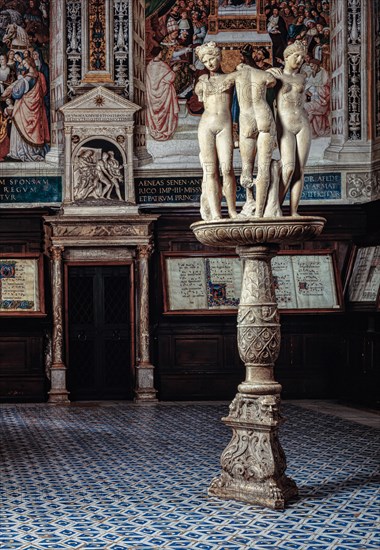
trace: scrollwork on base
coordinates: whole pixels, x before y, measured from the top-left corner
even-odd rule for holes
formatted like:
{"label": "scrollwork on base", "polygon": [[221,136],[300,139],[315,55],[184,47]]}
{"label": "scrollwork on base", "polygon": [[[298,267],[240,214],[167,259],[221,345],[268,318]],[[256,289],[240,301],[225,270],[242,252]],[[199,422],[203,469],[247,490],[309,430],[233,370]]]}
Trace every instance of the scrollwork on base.
{"label": "scrollwork on base", "polygon": [[285,475],[278,480],[273,479],[268,479],[261,483],[257,483],[237,482],[229,477],[227,473],[222,473],[220,476],[213,479],[209,488],[208,494],[219,498],[228,499],[232,499],[260,505],[273,509],[277,509],[281,510],[285,508],[285,505],[289,500],[297,498],[298,494],[297,488],[294,482]]}
{"label": "scrollwork on base", "polygon": [[238,393],[230,407],[229,416],[223,419],[224,423],[232,428],[232,438],[221,457],[221,463],[222,471],[221,475],[213,479],[208,494],[222,498],[231,498],[264,505],[276,509],[282,509],[290,498],[297,496],[297,488],[294,482],[285,475],[286,465],[286,459],[278,438],[278,428],[282,421],[279,409],[280,399],[279,395],[252,397]]}

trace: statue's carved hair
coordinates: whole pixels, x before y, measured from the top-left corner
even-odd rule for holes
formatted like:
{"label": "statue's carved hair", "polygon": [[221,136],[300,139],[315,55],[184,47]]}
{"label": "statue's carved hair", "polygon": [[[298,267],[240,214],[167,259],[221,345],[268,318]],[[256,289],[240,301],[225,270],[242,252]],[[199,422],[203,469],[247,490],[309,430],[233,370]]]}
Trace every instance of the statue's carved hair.
{"label": "statue's carved hair", "polygon": [[304,57],[307,53],[307,50],[305,46],[301,41],[297,40],[296,41],[285,48],[284,53],[284,59],[295,53],[299,53],[303,55]]}
{"label": "statue's carved hair", "polygon": [[196,47],[195,52],[197,57],[202,61],[203,56],[207,54],[209,55],[213,55],[216,57],[221,58],[221,49],[217,46],[215,42],[211,41],[212,42],[207,42],[203,44],[200,46]]}

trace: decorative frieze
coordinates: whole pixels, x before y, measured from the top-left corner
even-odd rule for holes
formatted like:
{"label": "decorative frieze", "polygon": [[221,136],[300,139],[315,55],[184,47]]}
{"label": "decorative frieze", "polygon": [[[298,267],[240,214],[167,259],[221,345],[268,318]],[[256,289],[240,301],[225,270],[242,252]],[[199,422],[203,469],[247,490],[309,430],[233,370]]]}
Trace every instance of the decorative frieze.
{"label": "decorative frieze", "polygon": [[350,140],[360,140],[362,135],[361,128],[361,76],[360,72],[361,68],[361,56],[360,51],[349,51],[347,56],[348,64],[348,135]]}
{"label": "decorative frieze", "polygon": [[81,0],[68,0],[66,3],[66,30],[67,34],[66,39],[67,46],[66,50],[67,60],[67,81],[68,95],[71,96],[75,95],[75,88],[81,84],[82,74],[81,55],[82,57],[82,4]]}
{"label": "decorative frieze", "polygon": [[[87,113],[85,121],[83,119],[83,114],[75,113],[68,113],[65,117],[65,122],[75,123],[79,122],[100,122],[104,124],[109,123],[131,122],[129,116],[125,113],[110,113],[105,112],[101,113]],[[112,129],[106,128],[108,133],[112,132]]]}
{"label": "decorative frieze", "polygon": [[348,32],[348,44],[353,45],[360,44],[362,35],[361,28],[361,0],[348,0],[347,24]]}
{"label": "decorative frieze", "polygon": [[142,227],[136,227],[132,224],[120,224],[88,225],[90,224],[80,225],[74,223],[69,225],[60,225],[55,228],[55,235],[58,237],[72,237],[74,236],[78,238],[103,237],[142,235],[144,232]]}
{"label": "decorative frieze", "polygon": [[107,71],[105,54],[107,49],[106,36],[106,8],[104,0],[90,0],[88,4],[89,30],[89,64],[88,66],[90,71]]}
{"label": "decorative frieze", "polygon": [[65,261],[85,261],[118,262],[122,263],[131,260],[134,256],[132,249],[112,247],[113,248],[71,248],[65,251],[64,256]]}
{"label": "decorative frieze", "polygon": [[348,0],[347,19],[347,38],[348,84],[348,136],[349,140],[359,140],[362,138],[361,124],[361,103],[362,89],[361,66],[361,39],[362,33],[361,26],[361,0]]}
{"label": "decorative frieze", "polygon": [[380,199],[380,173],[373,171],[375,172],[355,173],[347,174],[347,194],[348,198],[360,202]]}
{"label": "decorative frieze", "polygon": [[374,82],[376,95],[375,98],[375,134],[378,139],[380,136],[380,5],[376,0],[374,3],[374,19],[373,19],[375,28],[374,37]]}
{"label": "decorative frieze", "polygon": [[130,97],[132,88],[130,76],[131,57],[130,14],[130,0],[70,0],[66,3],[67,83],[69,97],[74,96],[85,84],[104,83],[114,86],[126,97]]}
{"label": "decorative frieze", "polygon": [[129,0],[114,0],[113,6],[114,32],[114,43],[113,47],[114,63],[114,77],[115,85],[123,87],[125,96],[130,99],[129,57],[130,53],[129,40]]}

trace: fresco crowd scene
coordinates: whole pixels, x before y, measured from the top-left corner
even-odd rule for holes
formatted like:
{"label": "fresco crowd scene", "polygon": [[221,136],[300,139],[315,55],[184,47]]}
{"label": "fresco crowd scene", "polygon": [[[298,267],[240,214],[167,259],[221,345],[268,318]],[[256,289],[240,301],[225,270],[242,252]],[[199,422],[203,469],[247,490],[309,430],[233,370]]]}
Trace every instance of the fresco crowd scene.
{"label": "fresco crowd scene", "polygon": [[[49,112],[50,108],[48,55],[49,49],[49,2],[40,0],[0,0],[0,161],[43,161],[49,149]],[[153,0],[147,3],[146,43],[147,51],[147,125],[150,135],[157,140],[169,140],[178,128],[179,101],[185,102],[188,114],[196,116],[202,114],[203,106],[193,91],[199,76],[206,72],[204,66],[195,54],[195,48],[206,40],[213,40],[216,35],[208,35],[210,8],[210,0]],[[242,60],[259,69],[283,66],[283,52],[287,45],[297,40],[302,40],[307,48],[307,55],[301,69],[306,75],[306,106],[314,138],[328,136],[330,132],[330,28],[329,1],[291,1],[277,2],[273,0],[265,5],[266,29],[272,44],[272,49],[253,42],[245,45]],[[251,0],[219,0],[219,6],[243,13],[243,8],[252,8],[255,3]]]}
{"label": "fresco crowd scene", "polygon": [[[194,88],[199,76],[206,73],[204,66],[195,54],[195,48],[205,41],[214,40],[216,35],[208,35],[210,8],[210,0],[153,0],[147,3],[147,124],[149,133],[154,139],[163,141],[171,138],[178,126],[179,100],[185,100],[188,113],[192,115],[202,115],[203,107],[194,93]],[[306,76],[306,109],[310,120],[313,138],[330,136],[330,2],[312,0],[303,2],[299,0],[278,2],[273,0],[265,5],[266,30],[272,44],[271,49],[254,42],[245,44],[241,49],[241,61],[263,70],[273,67],[284,67],[283,53],[286,47],[297,40],[302,40],[308,52],[301,70]],[[244,13],[244,7],[251,7],[255,3],[250,0],[219,0],[219,7],[229,8],[229,13]],[[247,36],[250,31],[244,31]]]}
{"label": "fresco crowd scene", "polygon": [[0,161],[43,161],[49,148],[50,134],[49,130],[50,108],[48,51],[49,45],[49,2],[34,0],[0,0]]}

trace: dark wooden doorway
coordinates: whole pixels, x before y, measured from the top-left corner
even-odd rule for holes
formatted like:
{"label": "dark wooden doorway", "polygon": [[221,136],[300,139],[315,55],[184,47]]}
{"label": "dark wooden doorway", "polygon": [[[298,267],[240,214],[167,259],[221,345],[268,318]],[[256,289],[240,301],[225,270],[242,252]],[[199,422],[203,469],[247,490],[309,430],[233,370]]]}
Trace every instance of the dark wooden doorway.
{"label": "dark wooden doorway", "polygon": [[85,266],[68,266],[67,287],[68,388],[71,400],[88,400],[131,399],[133,395],[131,328],[131,271],[129,265],[87,265]]}

